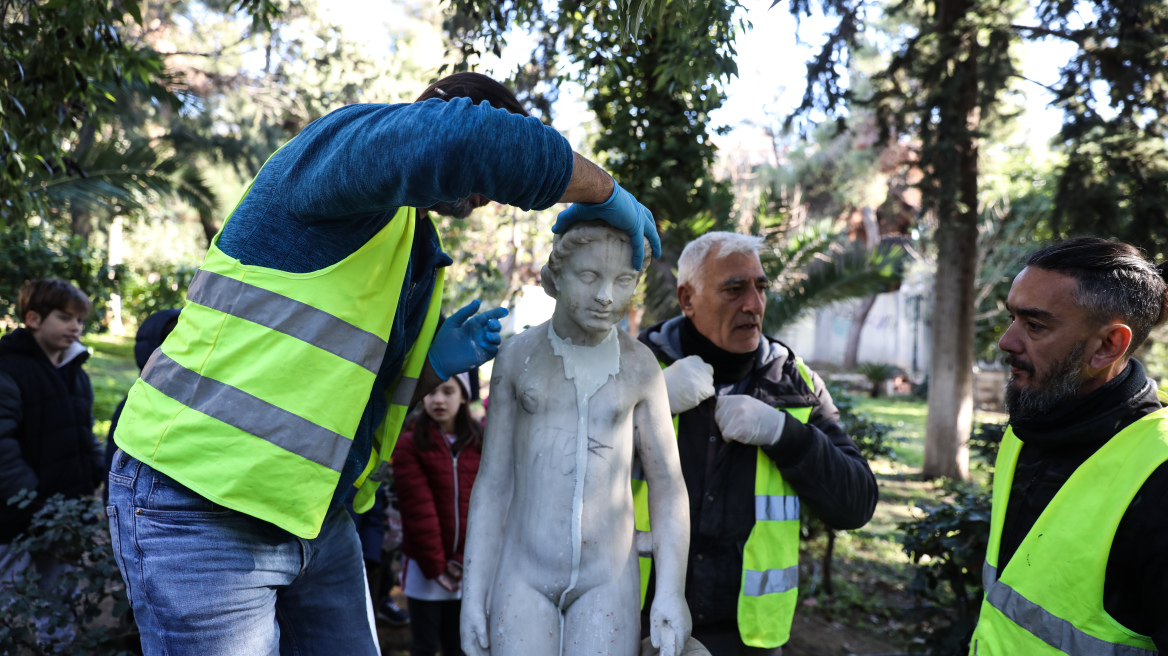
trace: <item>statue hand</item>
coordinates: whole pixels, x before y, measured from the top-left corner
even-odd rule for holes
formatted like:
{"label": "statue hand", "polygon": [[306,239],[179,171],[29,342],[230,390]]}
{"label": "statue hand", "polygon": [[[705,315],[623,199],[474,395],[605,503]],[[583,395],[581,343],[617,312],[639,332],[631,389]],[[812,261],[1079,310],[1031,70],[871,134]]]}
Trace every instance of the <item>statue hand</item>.
{"label": "statue hand", "polygon": [[462,650],[468,656],[489,656],[488,624],[485,609],[479,604],[468,603],[465,599],[461,610],[460,633]]}
{"label": "statue hand", "polygon": [[680,656],[692,630],[691,616],[683,595],[676,594],[655,597],[650,614],[650,636],[652,645],[659,649],[660,656]]}

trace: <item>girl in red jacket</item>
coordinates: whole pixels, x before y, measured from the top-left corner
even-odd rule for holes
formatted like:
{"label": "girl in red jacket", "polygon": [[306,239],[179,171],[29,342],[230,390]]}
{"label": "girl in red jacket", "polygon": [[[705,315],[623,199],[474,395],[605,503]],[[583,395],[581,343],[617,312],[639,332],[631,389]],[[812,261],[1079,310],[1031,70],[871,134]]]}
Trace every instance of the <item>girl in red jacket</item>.
{"label": "girl in red jacket", "polygon": [[467,374],[457,374],[424,398],[423,410],[417,413],[410,430],[401,435],[393,454],[394,474],[402,520],[404,564],[403,589],[408,601],[412,637],[411,656],[432,656],[440,650],[444,655],[461,655],[459,628],[463,550],[471,489],[478,471],[481,453],[482,426],[470,416],[468,407],[469,381]]}

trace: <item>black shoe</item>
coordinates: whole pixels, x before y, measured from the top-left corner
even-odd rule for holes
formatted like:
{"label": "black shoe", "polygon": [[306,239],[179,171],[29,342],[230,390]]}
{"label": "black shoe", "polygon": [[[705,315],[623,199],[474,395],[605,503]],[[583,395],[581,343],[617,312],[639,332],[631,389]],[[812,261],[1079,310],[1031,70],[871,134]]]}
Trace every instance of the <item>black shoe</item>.
{"label": "black shoe", "polygon": [[376,618],[392,626],[405,626],[409,624],[409,613],[398,607],[395,603],[392,598],[387,598],[377,605],[375,610]]}

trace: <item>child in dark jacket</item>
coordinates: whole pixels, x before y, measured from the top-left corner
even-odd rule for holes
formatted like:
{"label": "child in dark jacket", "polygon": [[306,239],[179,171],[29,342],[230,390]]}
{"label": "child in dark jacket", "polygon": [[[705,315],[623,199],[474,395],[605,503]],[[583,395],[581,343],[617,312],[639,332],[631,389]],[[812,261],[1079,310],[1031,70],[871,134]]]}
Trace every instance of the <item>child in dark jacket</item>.
{"label": "child in dark jacket", "polygon": [[471,489],[478,471],[481,454],[482,426],[470,416],[468,405],[470,384],[467,374],[459,374],[444,383],[424,398],[422,410],[417,413],[410,430],[401,435],[393,454],[394,475],[402,519],[404,563],[403,589],[408,601],[412,637],[411,656],[432,656],[440,650],[444,654],[460,654],[460,628],[462,561]]}
{"label": "child in dark jacket", "polygon": [[[19,292],[18,307],[23,326],[0,338],[0,577],[11,578],[28,564],[17,562],[15,554],[9,553],[9,544],[29,527],[33,513],[56,493],[75,499],[92,494],[104,478],[101,450],[93,436],[93,392],[89,378],[82,367],[90,355],[78,339],[93,305],[83,292],[65,281],[39,278],[25,284]],[[25,489],[37,492],[35,501],[24,509],[6,505],[9,498]],[[41,571],[44,584],[54,577],[53,573]]]}

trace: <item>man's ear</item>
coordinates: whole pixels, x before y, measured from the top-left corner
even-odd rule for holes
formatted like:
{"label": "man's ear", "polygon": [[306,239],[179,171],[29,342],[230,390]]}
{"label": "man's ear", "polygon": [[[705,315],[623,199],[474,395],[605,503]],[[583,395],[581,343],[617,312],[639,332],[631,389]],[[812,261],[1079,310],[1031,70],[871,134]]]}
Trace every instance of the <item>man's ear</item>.
{"label": "man's ear", "polygon": [[24,324],[27,329],[34,331],[39,330],[43,321],[43,317],[36,311],[29,310],[25,313],[24,320]]}
{"label": "man's ear", "polygon": [[678,285],[677,293],[679,304],[684,314],[692,319],[692,303],[694,292],[688,283]]}
{"label": "man's ear", "polygon": [[1130,346],[1132,338],[1131,328],[1124,324],[1116,323],[1103,326],[1097,335],[1102,341],[1094,353],[1090,354],[1088,365],[1092,371],[1096,371],[1104,369],[1124,357]]}

